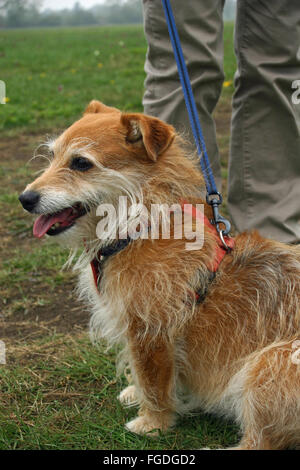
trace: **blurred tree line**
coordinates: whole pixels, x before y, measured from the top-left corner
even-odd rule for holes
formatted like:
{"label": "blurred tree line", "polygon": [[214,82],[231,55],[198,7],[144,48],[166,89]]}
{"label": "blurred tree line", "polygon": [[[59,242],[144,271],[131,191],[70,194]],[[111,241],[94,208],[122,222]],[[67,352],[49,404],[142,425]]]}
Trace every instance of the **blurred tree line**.
{"label": "blurred tree line", "polygon": [[236,5],[236,0],[226,0],[224,8],[223,16],[225,21],[232,21],[235,19]]}
{"label": "blurred tree line", "polygon": [[[108,0],[104,3],[85,9],[77,2],[72,9],[52,10],[41,10],[43,0],[0,0],[0,27],[4,28],[23,27],[40,27],[63,26],[95,25],[114,24],[121,24],[142,23],[143,19],[142,12],[142,0]],[[224,12],[224,19],[229,20],[234,19],[236,0],[226,0]]]}
{"label": "blurred tree line", "polygon": [[52,10],[41,10],[42,4],[42,0],[0,0],[0,27],[4,27],[8,28],[15,27],[36,27],[59,26],[99,25],[110,24],[119,24],[142,23],[142,9],[141,0],[126,0],[121,2],[116,0],[107,0],[105,3],[97,5],[89,9],[83,8],[78,1],[72,9]]}

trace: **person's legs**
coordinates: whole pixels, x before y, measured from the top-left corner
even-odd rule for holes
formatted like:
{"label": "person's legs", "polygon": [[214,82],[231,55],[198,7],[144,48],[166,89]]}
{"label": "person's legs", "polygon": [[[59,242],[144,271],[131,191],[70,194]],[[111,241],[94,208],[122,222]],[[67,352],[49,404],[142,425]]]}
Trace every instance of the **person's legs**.
{"label": "person's legs", "polygon": [[293,93],[292,82],[300,78],[300,0],[238,0],[235,39],[235,47],[238,63],[238,71],[235,77],[235,92],[233,100],[232,137],[229,173],[229,210],[238,231],[256,228],[265,236],[287,242],[300,242],[300,105],[293,104],[291,98]]}
{"label": "person's legs", "polygon": [[[216,139],[215,126],[212,116],[213,111],[218,101],[221,91],[224,77],[223,72],[223,28],[222,15],[224,0],[191,0],[187,2],[180,0],[172,0],[172,7],[176,22],[194,93],[208,153],[216,179],[219,185],[221,181],[219,155]],[[184,133],[190,141],[194,143],[172,48],[161,0],[143,0],[144,12],[145,33],[148,44],[148,49],[145,66],[147,77],[145,82],[144,113],[158,117],[173,125],[177,131]]]}

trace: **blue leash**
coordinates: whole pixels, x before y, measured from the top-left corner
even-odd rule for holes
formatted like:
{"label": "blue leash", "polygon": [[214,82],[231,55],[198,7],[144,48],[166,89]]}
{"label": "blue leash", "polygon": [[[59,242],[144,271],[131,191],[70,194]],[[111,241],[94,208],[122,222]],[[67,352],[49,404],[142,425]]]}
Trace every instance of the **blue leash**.
{"label": "blue leash", "polygon": [[[177,65],[180,80],[192,130],[195,141],[198,154],[200,158],[200,163],[205,182],[207,194],[206,199],[213,209],[214,219],[214,223],[221,238],[229,234],[230,230],[230,222],[220,215],[218,211],[218,207],[222,202],[222,197],[217,188],[209,160],[201,127],[196,105],[194,98],[190,80],[185,62],[181,45],[171,5],[169,0],[162,0],[170,37]],[[220,222],[225,226],[225,230],[220,228]],[[225,245],[224,240],[222,240]]]}

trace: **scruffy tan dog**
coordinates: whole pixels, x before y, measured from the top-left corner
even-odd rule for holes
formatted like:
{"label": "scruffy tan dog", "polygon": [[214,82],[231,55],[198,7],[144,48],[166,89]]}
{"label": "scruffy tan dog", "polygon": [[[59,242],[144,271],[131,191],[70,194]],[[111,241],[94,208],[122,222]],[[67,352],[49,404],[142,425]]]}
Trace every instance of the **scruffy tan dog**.
{"label": "scruffy tan dog", "polygon": [[114,242],[102,241],[96,235],[97,224],[104,218],[96,214],[99,203],[111,204],[118,212],[120,196],[126,196],[130,205],[137,201],[148,208],[155,203],[180,204],[184,201],[204,204],[206,217],[211,218],[211,207],[203,201],[203,183],[196,158],[187,155],[181,139],[170,126],[155,118],[139,114],[126,114],[93,100],[86,110],[83,117],[48,145],[53,158],[49,168],[26,188],[20,199],[25,209],[39,216],[34,225],[34,236],[52,235],[74,249],[80,248],[83,252],[75,265],[80,271],[80,292],[89,299],[92,306],[91,328],[94,335],[107,338],[108,342],[121,344],[125,352],[123,363],[131,368],[132,382],[120,395],[120,400],[126,404],[139,403],[139,416],[127,424],[127,428],[136,433],[146,433],[155,429],[165,430],[174,424],[176,414],[201,405],[203,410],[233,417],[241,426],[243,434],[239,449],[278,449],[296,446],[300,441],[300,282],[300,249],[260,237],[256,232],[237,235],[233,250],[218,261],[221,248],[213,226],[205,221],[203,248],[195,250],[186,249],[186,238],[133,239]]}

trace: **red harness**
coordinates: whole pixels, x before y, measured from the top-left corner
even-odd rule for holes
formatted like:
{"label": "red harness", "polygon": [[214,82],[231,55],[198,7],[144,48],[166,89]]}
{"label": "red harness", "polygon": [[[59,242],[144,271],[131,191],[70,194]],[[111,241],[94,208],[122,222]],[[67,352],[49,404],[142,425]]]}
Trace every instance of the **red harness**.
{"label": "red harness", "polygon": [[189,214],[191,214],[194,219],[198,219],[201,221],[203,220],[204,225],[209,228],[209,229],[215,238],[217,244],[214,258],[210,266],[207,266],[210,271],[215,273],[217,270],[225,255],[233,249],[235,242],[233,238],[227,236],[223,237],[228,249],[226,249],[220,237],[219,237],[215,227],[205,215],[205,214],[199,211],[196,207],[184,202],[182,205],[183,211]]}
{"label": "red harness", "polygon": [[[208,227],[211,232],[214,236],[217,243],[215,251],[215,255],[213,260],[209,266],[207,266],[208,270],[212,273],[216,273],[218,269],[220,264],[227,253],[231,251],[234,247],[235,242],[233,238],[226,236],[224,239],[228,248],[225,247],[222,241],[218,235],[215,227],[205,215],[205,214],[199,211],[196,207],[186,203],[182,203],[182,208],[185,213],[191,214],[193,218],[203,221],[205,226]],[[102,272],[101,269],[101,256],[103,256],[100,251],[97,256],[91,262],[91,267],[95,284],[97,289],[99,288],[99,284],[101,277]],[[198,300],[200,296],[195,292],[196,299]]]}
{"label": "red harness", "polygon": [[90,263],[93,275],[95,285],[98,290],[99,284],[99,279],[101,274],[100,263],[97,258],[94,258]]}

